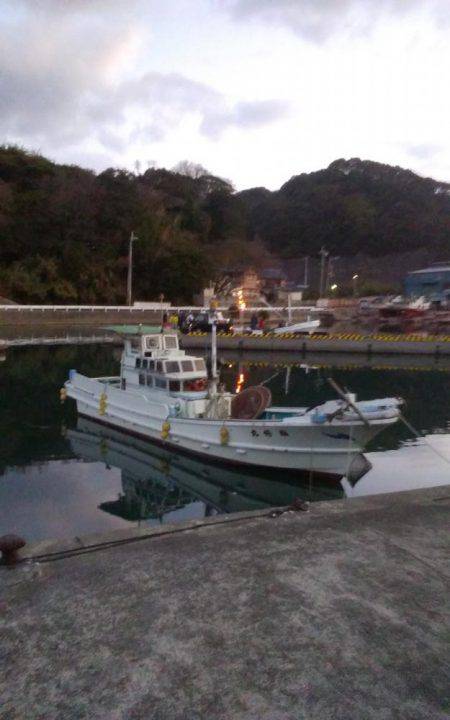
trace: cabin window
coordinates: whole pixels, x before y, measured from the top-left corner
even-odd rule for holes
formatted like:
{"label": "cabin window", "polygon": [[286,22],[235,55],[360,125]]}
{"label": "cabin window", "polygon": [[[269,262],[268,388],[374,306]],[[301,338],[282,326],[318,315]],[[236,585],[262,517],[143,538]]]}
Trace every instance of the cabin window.
{"label": "cabin window", "polygon": [[167,361],[165,364],[165,368],[167,373],[175,373],[179,372],[179,365],[177,361]]}
{"label": "cabin window", "polygon": [[151,360],[149,360],[148,363],[148,369],[152,371],[156,370],[155,369],[155,362]]}
{"label": "cabin window", "polygon": [[147,349],[157,349],[159,346],[159,339],[158,335],[153,337],[146,337],[146,345]]}
{"label": "cabin window", "polygon": [[135,353],[140,351],[141,347],[140,340],[137,338],[130,340],[130,345],[132,352],[134,352]]}
{"label": "cabin window", "polygon": [[145,385],[145,381],[146,377],[144,373],[140,373],[139,376],[139,384],[141,385]]}
{"label": "cabin window", "polygon": [[185,372],[193,371],[193,364],[192,360],[182,360],[181,363],[182,370]]}
{"label": "cabin window", "polygon": [[136,368],[140,368],[141,366],[141,360],[140,358],[136,358],[135,365]]}
{"label": "cabin window", "polygon": [[148,366],[148,361],[147,359],[143,359],[142,362],[142,368],[146,369]]}
{"label": "cabin window", "polygon": [[168,349],[178,349],[177,338],[178,337],[169,335],[170,336],[165,336],[165,348]]}
{"label": "cabin window", "polygon": [[153,376],[151,375],[147,375],[147,386],[152,387],[153,385]]}
{"label": "cabin window", "polygon": [[204,360],[200,358],[201,359],[195,359],[194,362],[194,366],[196,371],[206,371],[205,361]]}
{"label": "cabin window", "polygon": [[169,383],[169,390],[172,392],[179,392],[180,390],[180,381],[176,380],[170,380]]}
{"label": "cabin window", "polygon": [[163,371],[163,365],[162,361],[157,361],[156,364],[156,371],[162,373]]}
{"label": "cabin window", "polygon": [[156,379],[155,377],[155,386],[159,388],[165,389],[166,387],[166,380],[157,377]]}

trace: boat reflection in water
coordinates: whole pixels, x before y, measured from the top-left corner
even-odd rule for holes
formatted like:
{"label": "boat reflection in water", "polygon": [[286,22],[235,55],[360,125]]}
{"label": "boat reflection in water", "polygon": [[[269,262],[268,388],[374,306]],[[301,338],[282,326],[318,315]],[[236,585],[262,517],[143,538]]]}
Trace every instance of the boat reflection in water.
{"label": "boat reflection in water", "polygon": [[[156,520],[163,522],[176,520],[176,511],[190,507],[189,519],[219,514],[288,505],[297,497],[312,501],[339,499],[345,495],[341,480],[316,475],[313,471],[301,474],[297,471],[288,472],[262,468],[256,473],[252,470],[230,468],[205,462],[198,459],[161,448],[143,440],[84,418],[79,418],[76,429],[66,431],[74,453],[86,462],[100,462],[121,469],[123,493],[116,500],[102,503],[99,508],[129,521]],[[353,485],[371,466],[362,454],[356,457],[352,464],[350,479]]]}

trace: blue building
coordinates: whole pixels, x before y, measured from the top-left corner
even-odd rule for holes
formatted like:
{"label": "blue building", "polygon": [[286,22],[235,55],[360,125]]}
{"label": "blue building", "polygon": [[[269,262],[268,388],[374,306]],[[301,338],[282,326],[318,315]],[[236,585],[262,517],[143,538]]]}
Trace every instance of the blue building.
{"label": "blue building", "polygon": [[450,261],[431,264],[428,268],[408,273],[404,283],[405,296],[409,297],[426,297],[435,300],[443,300],[450,295]]}

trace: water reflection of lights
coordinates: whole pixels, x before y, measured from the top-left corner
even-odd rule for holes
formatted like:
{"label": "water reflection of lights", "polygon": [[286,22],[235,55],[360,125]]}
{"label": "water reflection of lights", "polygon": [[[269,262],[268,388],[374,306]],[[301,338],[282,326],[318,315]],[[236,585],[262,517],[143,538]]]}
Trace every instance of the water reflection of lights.
{"label": "water reflection of lights", "polygon": [[242,389],[243,385],[245,381],[245,377],[244,373],[240,373],[238,377],[238,378],[235,390],[236,393],[240,393]]}

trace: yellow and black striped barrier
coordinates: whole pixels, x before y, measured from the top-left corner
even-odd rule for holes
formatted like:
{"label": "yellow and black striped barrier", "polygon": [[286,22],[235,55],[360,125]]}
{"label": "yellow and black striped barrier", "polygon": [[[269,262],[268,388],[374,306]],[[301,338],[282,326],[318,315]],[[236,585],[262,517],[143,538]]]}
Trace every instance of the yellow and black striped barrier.
{"label": "yellow and black striped barrier", "polygon": [[[342,340],[358,342],[408,342],[423,343],[450,342],[450,335],[430,335],[426,336],[418,335],[392,335],[384,334],[364,335],[357,333],[331,333],[327,335],[321,334],[301,335],[294,333],[279,333],[275,335],[272,333],[264,333],[257,336],[243,333],[218,332],[216,337],[225,338],[223,337],[251,340],[269,340],[273,342],[282,339],[289,339],[319,341]],[[211,334],[203,331],[194,331],[185,335],[188,337],[206,337]]]}
{"label": "yellow and black striped barrier", "polygon": [[[436,359],[450,358],[450,335],[435,335],[379,333],[368,335],[356,332],[331,333],[327,335],[320,333],[309,335],[300,335],[292,333],[265,333],[258,335],[240,333],[220,332],[217,338],[218,349],[269,353],[278,351],[299,353],[304,358],[309,353],[353,353],[369,357],[386,354],[401,355],[427,355]],[[208,348],[210,342],[210,333],[197,331],[183,336],[182,344],[186,347]]]}

